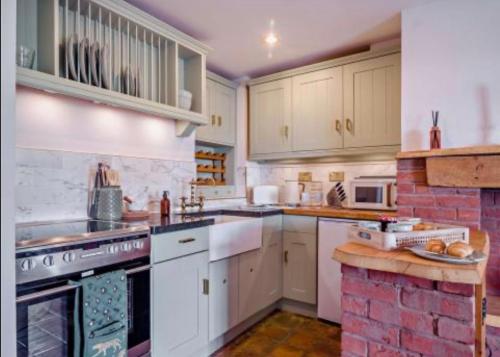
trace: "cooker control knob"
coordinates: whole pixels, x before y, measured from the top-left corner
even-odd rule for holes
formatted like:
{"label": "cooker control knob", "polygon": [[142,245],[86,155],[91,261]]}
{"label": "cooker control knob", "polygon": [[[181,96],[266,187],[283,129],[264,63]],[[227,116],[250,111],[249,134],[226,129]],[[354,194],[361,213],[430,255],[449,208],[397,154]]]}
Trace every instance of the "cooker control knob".
{"label": "cooker control knob", "polygon": [[118,252],[119,248],[118,246],[114,245],[110,245],[107,250],[108,250],[109,255],[110,254],[116,254]]}
{"label": "cooker control knob", "polygon": [[66,252],[68,253],[64,253],[63,258],[64,262],[69,263],[73,262],[74,261],[76,257],[75,253],[71,252]]}
{"label": "cooker control knob", "polygon": [[121,249],[123,251],[130,251],[132,247],[131,244],[132,243],[126,242],[122,244]]}
{"label": "cooker control knob", "polygon": [[44,265],[48,267],[50,267],[54,265],[54,260],[53,256],[49,255],[45,257],[44,256],[43,263]]}
{"label": "cooker control knob", "polygon": [[134,241],[133,243],[133,247],[136,249],[142,249],[144,246],[144,242],[142,241]]}
{"label": "cooker control knob", "polygon": [[28,271],[33,269],[36,265],[35,261],[29,258],[22,261],[20,266],[22,271]]}

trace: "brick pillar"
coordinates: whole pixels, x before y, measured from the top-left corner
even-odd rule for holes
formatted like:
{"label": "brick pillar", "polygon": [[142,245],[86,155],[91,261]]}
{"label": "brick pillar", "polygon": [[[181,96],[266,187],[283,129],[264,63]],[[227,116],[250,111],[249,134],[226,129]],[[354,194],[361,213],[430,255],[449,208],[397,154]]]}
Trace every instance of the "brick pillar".
{"label": "brick pillar", "polygon": [[342,356],[350,357],[357,356],[404,356],[409,357],[425,355],[430,356],[474,356],[474,285],[443,283],[396,274],[357,268],[342,264]]}

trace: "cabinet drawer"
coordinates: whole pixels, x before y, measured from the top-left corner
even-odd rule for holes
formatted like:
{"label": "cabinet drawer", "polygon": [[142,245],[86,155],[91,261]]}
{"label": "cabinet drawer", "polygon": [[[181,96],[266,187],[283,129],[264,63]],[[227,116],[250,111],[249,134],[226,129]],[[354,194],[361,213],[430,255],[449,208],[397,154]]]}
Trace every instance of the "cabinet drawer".
{"label": "cabinet drawer", "polygon": [[277,215],[273,216],[263,217],[263,237],[266,237],[271,235],[275,232],[283,230],[282,229],[282,215]]}
{"label": "cabinet drawer", "polygon": [[208,250],[209,244],[209,232],[208,227],[199,228],[155,235],[152,236],[152,251],[153,263],[159,262],[186,255],[202,251]]}
{"label": "cabinet drawer", "polygon": [[283,219],[283,231],[295,232],[316,234],[317,226],[317,217],[302,216],[290,215],[285,215]]}

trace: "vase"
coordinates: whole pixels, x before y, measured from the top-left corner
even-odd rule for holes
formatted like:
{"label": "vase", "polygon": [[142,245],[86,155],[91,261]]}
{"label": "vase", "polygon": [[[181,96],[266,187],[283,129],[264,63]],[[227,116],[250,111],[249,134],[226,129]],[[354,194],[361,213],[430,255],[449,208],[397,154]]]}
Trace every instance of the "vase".
{"label": "vase", "polygon": [[439,127],[437,126],[433,126],[430,131],[430,149],[440,149],[441,147],[441,132]]}

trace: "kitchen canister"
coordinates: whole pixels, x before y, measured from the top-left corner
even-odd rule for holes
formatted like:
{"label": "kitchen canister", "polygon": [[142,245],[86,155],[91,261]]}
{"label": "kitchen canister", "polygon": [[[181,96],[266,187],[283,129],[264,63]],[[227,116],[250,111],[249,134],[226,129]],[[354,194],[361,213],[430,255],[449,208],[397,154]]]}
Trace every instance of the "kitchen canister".
{"label": "kitchen canister", "polygon": [[95,189],[95,218],[102,220],[118,220],[122,218],[122,202],[123,198],[122,191],[120,186],[108,186]]}

